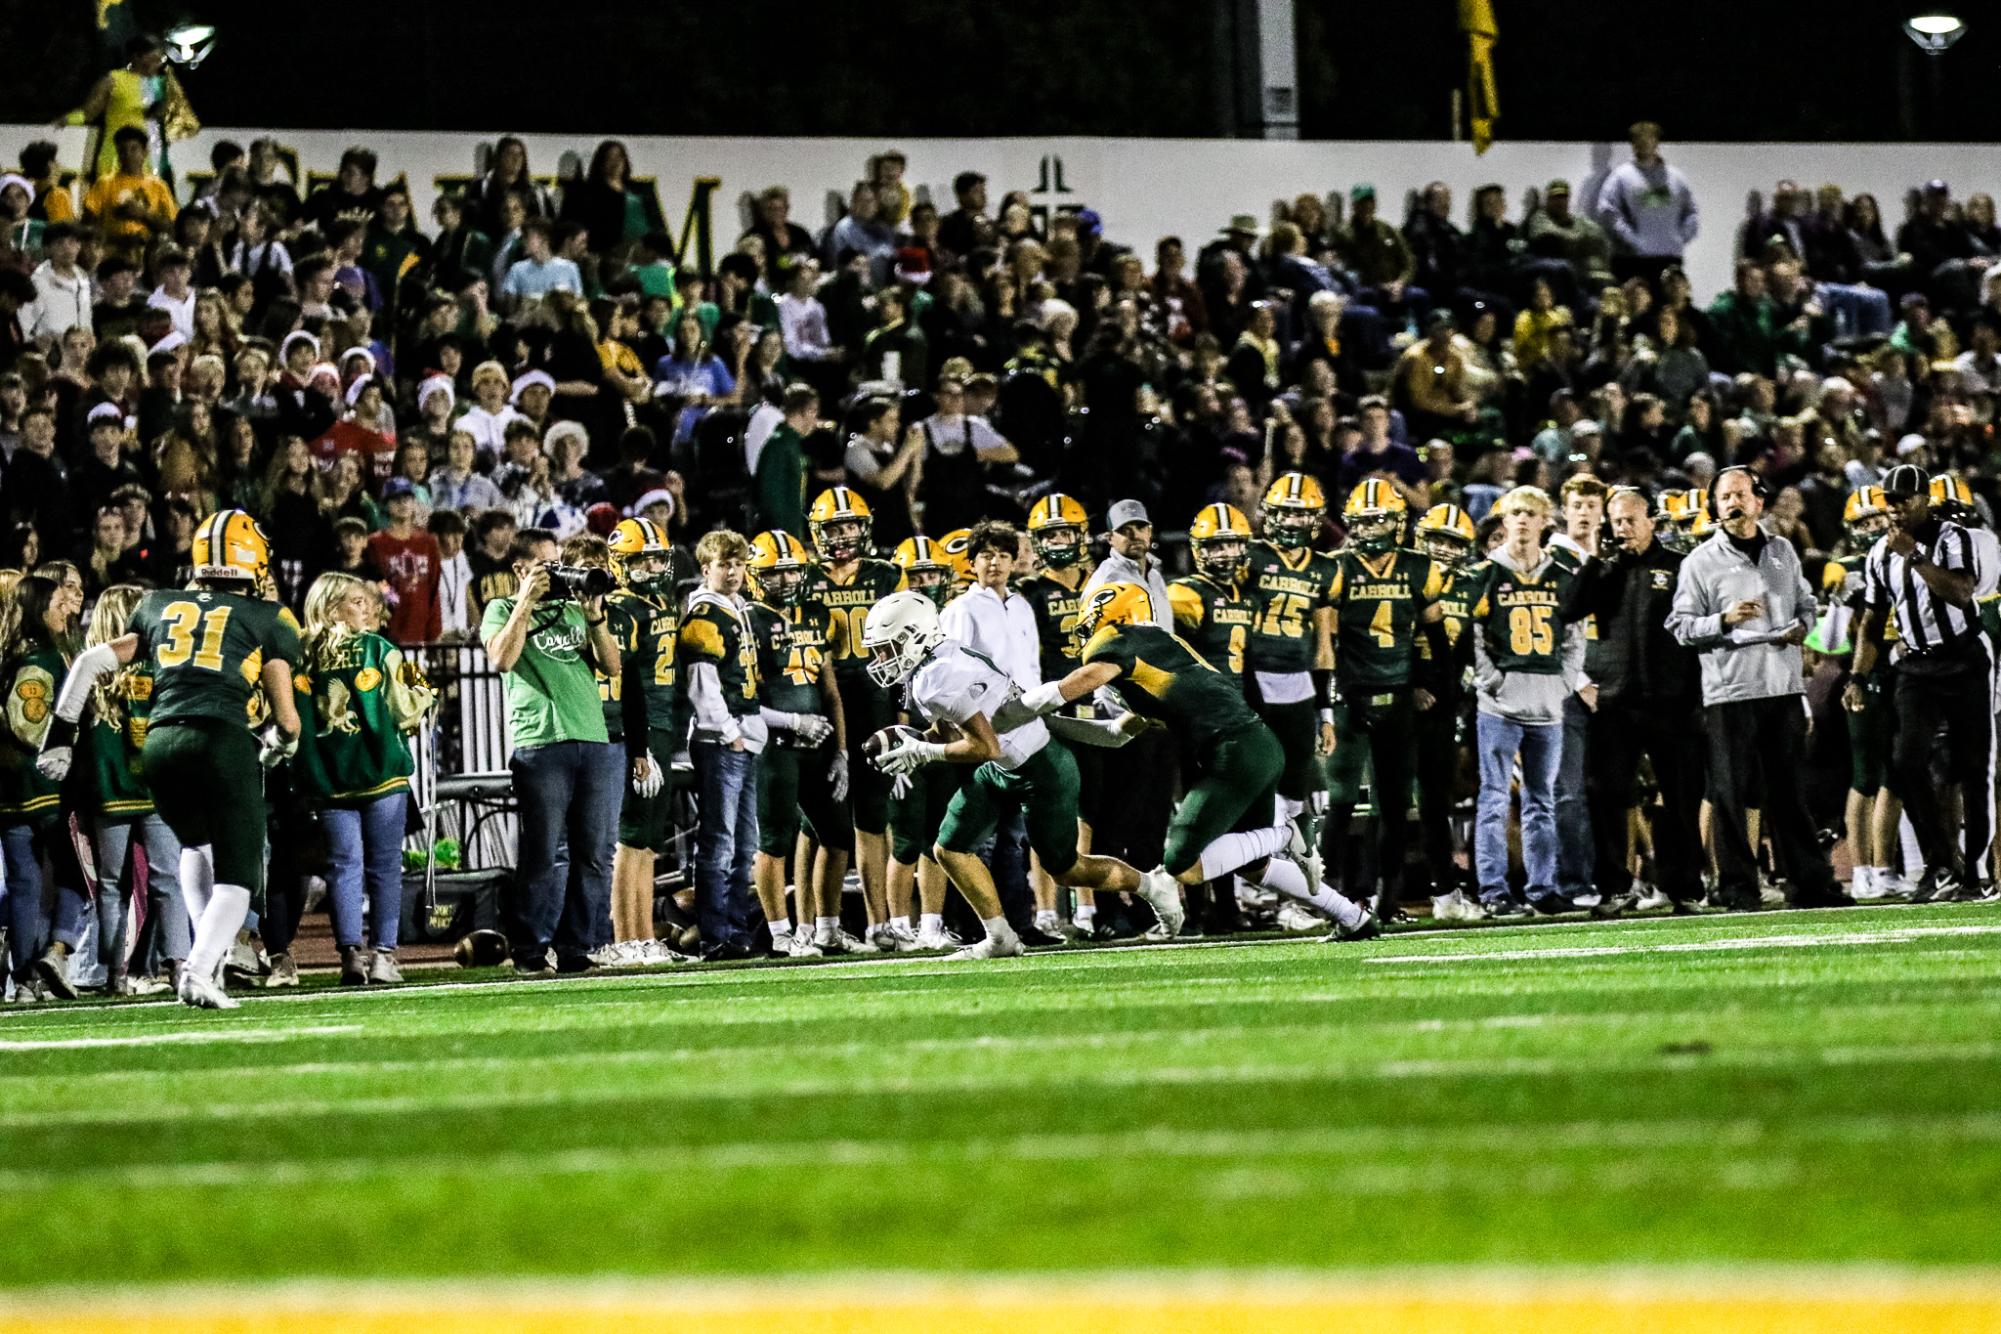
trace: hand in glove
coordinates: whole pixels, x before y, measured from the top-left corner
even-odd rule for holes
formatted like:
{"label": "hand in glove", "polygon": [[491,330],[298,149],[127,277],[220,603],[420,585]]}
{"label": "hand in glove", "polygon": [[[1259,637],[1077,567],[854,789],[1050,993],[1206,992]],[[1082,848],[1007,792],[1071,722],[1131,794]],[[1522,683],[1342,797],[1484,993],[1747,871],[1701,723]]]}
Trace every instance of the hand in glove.
{"label": "hand in glove", "polygon": [[294,756],[298,750],[300,739],[298,735],[287,735],[274,722],[257,732],[260,745],[260,763],[266,771],[272,770]]}
{"label": "hand in glove", "polygon": [[895,776],[909,773],[926,763],[942,758],[944,745],[914,738],[907,738],[883,753],[876,761],[878,769],[886,775]]}
{"label": "hand in glove", "polygon": [[832,758],[828,772],[833,800],[838,803],[846,799],[850,789],[848,757],[845,752],[837,751]]}
{"label": "hand in glove", "polygon": [[833,734],[832,721],[821,715],[808,713],[794,714],[794,734],[801,745],[810,748],[819,746]]}
{"label": "hand in glove", "polygon": [[895,776],[890,790],[892,798],[900,800],[906,798],[914,785],[913,775],[906,773]]}
{"label": "hand in glove", "polygon": [[36,769],[45,778],[54,782],[60,782],[67,778],[73,763],[73,747],[66,745],[49,747],[38,755],[35,762]]}
{"label": "hand in glove", "polygon": [[631,783],[632,791],[641,798],[650,799],[658,795],[665,784],[665,774],[653,756],[648,754],[633,763]]}

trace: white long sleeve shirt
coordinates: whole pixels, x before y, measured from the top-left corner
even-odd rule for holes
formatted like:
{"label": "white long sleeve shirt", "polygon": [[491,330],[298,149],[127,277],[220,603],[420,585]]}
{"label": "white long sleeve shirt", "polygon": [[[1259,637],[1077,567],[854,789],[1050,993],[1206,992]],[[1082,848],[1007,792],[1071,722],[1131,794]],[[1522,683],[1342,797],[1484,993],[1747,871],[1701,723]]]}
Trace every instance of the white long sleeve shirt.
{"label": "white long sleeve shirt", "polygon": [[812,296],[799,297],[787,293],[776,301],[786,355],[795,360],[820,362],[833,359],[839,354],[829,334],[826,310],[822,303]]}
{"label": "white long sleeve shirt", "polygon": [[1025,691],[1042,684],[1038,633],[1034,613],[1027,599],[1009,589],[1005,595],[978,584],[949,603],[940,615],[941,627],[950,639],[990,659]]}
{"label": "white long sleeve shirt", "polygon": [[69,278],[57,273],[53,262],[45,260],[34,271],[32,277],[35,293],[34,301],[21,311],[18,318],[25,335],[30,341],[45,335],[58,338],[72,326],[94,330],[93,289],[90,277],[80,268],[73,268]]}

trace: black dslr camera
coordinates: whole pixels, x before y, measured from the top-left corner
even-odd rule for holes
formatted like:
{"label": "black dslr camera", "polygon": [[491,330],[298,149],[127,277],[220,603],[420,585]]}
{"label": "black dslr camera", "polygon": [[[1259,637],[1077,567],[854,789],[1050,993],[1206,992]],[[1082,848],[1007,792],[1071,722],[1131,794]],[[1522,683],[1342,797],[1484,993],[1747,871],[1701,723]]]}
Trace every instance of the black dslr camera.
{"label": "black dslr camera", "polygon": [[605,596],[613,590],[614,582],[610,573],[602,568],[565,565],[554,561],[544,563],[549,582],[549,596],[555,599],[581,602]]}

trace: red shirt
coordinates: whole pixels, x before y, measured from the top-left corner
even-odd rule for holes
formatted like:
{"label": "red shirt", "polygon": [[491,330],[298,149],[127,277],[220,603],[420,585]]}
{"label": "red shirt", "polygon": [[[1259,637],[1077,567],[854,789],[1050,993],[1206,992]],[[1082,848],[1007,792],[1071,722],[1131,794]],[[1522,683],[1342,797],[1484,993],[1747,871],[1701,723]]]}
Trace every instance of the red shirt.
{"label": "red shirt", "polygon": [[342,420],[310,444],[311,451],[323,464],[330,465],[340,453],[355,452],[360,453],[365,482],[372,492],[391,475],[397,446],[394,441],[352,420]]}
{"label": "red shirt", "polygon": [[443,559],[436,538],[420,528],[407,538],[398,539],[385,530],[369,537],[366,557],[391,588],[393,595],[386,635],[401,646],[437,640],[443,631],[438,593]]}

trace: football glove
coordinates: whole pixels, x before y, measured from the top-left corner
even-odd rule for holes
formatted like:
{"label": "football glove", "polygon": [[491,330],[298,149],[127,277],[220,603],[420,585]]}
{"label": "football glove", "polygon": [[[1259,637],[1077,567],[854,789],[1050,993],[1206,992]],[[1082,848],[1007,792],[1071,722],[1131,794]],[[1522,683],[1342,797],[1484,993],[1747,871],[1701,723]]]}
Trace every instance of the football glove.
{"label": "football glove", "polygon": [[907,773],[897,775],[891,784],[891,797],[900,800],[908,796],[914,784],[913,776]]}
{"label": "football glove", "polygon": [[848,758],[845,752],[837,751],[832,758],[828,772],[832,798],[837,803],[846,800],[850,787],[850,782]]}
{"label": "football glove", "polygon": [[260,745],[260,763],[266,771],[274,769],[295,755],[301,742],[298,734],[287,735],[273,722],[258,731],[257,735]]}
{"label": "football glove", "polygon": [[632,780],[632,791],[642,799],[650,799],[658,795],[665,784],[665,775],[657,761],[648,753],[635,766],[635,775]]}
{"label": "football glove", "polygon": [[907,738],[882,754],[876,761],[877,767],[886,775],[895,776],[910,773],[924,764],[940,759],[945,748],[942,744],[914,738]]}
{"label": "football glove", "polygon": [[67,778],[73,763],[73,747],[61,744],[44,750],[36,757],[35,768],[45,778],[54,782],[61,782]]}
{"label": "football glove", "polygon": [[819,746],[833,734],[832,722],[820,714],[801,713],[793,715],[793,732],[801,745],[809,748]]}

